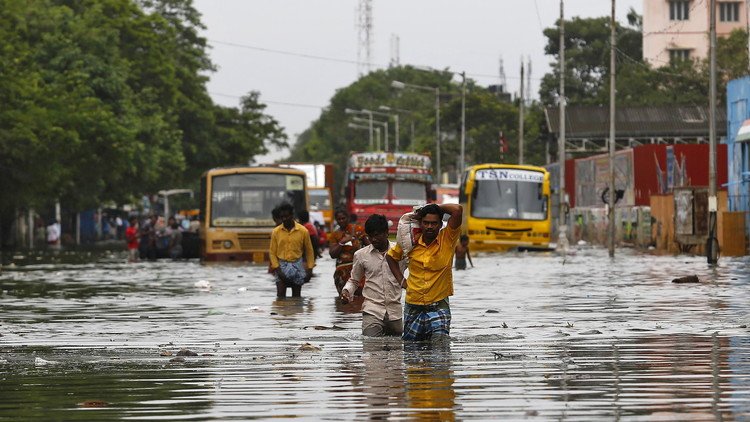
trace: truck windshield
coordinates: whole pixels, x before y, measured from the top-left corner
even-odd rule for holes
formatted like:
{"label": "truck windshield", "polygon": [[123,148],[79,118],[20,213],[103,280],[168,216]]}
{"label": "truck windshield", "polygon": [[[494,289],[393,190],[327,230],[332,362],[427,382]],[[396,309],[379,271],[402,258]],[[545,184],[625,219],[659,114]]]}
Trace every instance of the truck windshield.
{"label": "truck windshield", "polygon": [[426,197],[427,192],[426,185],[421,183],[401,181],[394,181],[392,185],[393,195],[392,203],[396,205],[420,205],[426,203],[427,195]]}
{"label": "truck windshield", "polygon": [[217,176],[212,178],[212,183],[210,219],[212,225],[218,227],[275,227],[271,215],[272,209],[283,202],[289,202],[294,206],[295,211],[306,209],[304,181],[301,176],[293,175],[257,173],[248,173]]}
{"label": "truck windshield", "polygon": [[384,181],[361,181],[356,184],[354,203],[366,205],[370,204],[387,204],[388,200],[387,201],[388,182]]}

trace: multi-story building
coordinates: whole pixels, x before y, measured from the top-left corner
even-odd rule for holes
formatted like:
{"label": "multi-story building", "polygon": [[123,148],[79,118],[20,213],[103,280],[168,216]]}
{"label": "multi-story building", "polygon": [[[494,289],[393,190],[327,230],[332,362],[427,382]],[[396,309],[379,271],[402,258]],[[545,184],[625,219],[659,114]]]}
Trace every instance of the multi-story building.
{"label": "multi-story building", "polygon": [[[653,66],[658,67],[666,65],[675,60],[702,59],[707,57],[709,45],[710,0],[643,0],[643,52],[645,60]],[[748,20],[748,5],[746,0],[716,0],[716,30],[719,37],[728,35],[734,29],[746,29]]]}

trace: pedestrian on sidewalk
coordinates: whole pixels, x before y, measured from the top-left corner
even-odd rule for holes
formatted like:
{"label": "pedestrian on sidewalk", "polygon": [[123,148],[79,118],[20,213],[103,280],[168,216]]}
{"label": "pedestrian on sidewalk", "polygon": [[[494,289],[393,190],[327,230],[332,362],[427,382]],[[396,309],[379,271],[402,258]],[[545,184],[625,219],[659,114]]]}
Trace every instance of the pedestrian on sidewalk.
{"label": "pedestrian on sidewalk", "polygon": [[283,223],[272,230],[269,254],[271,265],[271,271],[275,277],[277,292],[277,296],[281,298],[286,297],[286,288],[291,287],[293,297],[301,296],[301,286],[312,278],[312,270],[315,265],[315,258],[310,236],[306,228],[294,220],[294,207],[288,203],[283,203],[278,208],[278,215]]}
{"label": "pedestrian on sidewalk", "polygon": [[364,297],[362,308],[362,335],[375,337],[390,336],[400,336],[403,331],[402,309],[401,304],[402,288],[400,282],[392,273],[385,258],[387,252],[392,245],[388,239],[388,221],[384,215],[373,214],[366,220],[364,229],[371,243],[354,253],[353,264],[350,278],[342,290],[341,298],[350,302],[353,298],[356,290],[361,289]]}
{"label": "pedestrian on sidewalk", "polygon": [[[389,250],[386,257],[391,271],[406,289],[403,340],[439,340],[448,337],[450,332],[451,313],[448,299],[453,293],[452,267],[455,250],[459,237],[462,220],[462,207],[457,204],[429,204],[416,211],[423,232],[408,254],[409,262],[409,278],[405,279],[398,263],[408,256],[398,244]],[[450,215],[447,225],[441,229],[444,214]]]}

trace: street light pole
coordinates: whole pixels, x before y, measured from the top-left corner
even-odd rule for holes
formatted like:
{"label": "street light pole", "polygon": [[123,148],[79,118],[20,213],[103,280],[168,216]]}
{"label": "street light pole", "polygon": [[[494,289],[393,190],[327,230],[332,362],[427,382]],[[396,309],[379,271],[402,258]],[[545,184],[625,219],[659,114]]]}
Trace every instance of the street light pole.
{"label": "street light pole", "polygon": [[[388,121],[371,120],[357,117],[353,117],[352,120],[359,123],[368,123],[371,125],[375,124],[382,125],[385,135],[384,134],[385,142],[385,151],[387,152],[389,147],[388,128]],[[378,138],[377,144],[375,149],[380,150],[381,145]],[[375,127],[374,130],[380,130],[380,128]],[[378,113],[372,112],[376,114]]]}
{"label": "street light pole", "polygon": [[368,129],[369,131],[369,148],[372,152],[373,148],[373,135],[372,116],[372,112],[371,112],[364,110],[356,110],[348,108],[346,108],[345,111],[346,114],[367,114],[369,113],[369,118],[370,120]]}
{"label": "street light pole", "polygon": [[[368,126],[358,125],[353,123],[349,123],[348,126],[349,128],[356,129],[361,129],[370,131],[369,130],[369,124]],[[369,147],[369,151],[373,151],[373,146],[372,141],[371,139]]]}
{"label": "street light pole", "polygon": [[[400,123],[400,118],[399,113],[405,113],[411,115],[412,111],[382,105],[378,107],[381,110],[394,113],[388,113],[388,115],[393,117],[395,121],[395,150],[398,151],[400,150],[400,131],[399,127]],[[413,127],[413,119],[411,125],[411,138],[413,139],[414,132]]]}

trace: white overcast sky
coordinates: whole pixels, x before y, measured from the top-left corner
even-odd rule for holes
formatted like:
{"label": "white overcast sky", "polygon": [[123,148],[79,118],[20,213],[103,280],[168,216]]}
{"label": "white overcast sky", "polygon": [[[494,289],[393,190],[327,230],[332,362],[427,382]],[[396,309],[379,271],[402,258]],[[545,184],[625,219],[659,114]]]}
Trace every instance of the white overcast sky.
{"label": "white overcast sky", "polygon": [[[194,0],[206,29],[204,33],[211,47],[209,53],[218,70],[210,76],[208,90],[216,103],[237,107],[240,96],[254,90],[261,92],[261,101],[268,105],[267,112],[280,122],[292,141],[318,117],[336,90],[347,86],[358,78],[357,56],[358,52],[357,0]],[[551,58],[544,55],[545,41],[541,30],[553,25],[559,16],[559,0],[372,0],[371,62],[377,67],[386,67],[391,59],[391,34],[400,37],[400,63],[466,72],[468,76],[484,86],[498,83],[499,59],[503,59],[509,92],[518,92],[521,56],[532,61],[533,95],[537,96],[539,78],[549,70]],[[565,0],[565,19],[577,16],[586,17],[609,16],[611,5],[610,0]],[[644,0],[617,0],[617,20],[625,23],[627,11],[632,7],[641,14]],[[266,162],[286,155],[286,151],[277,151],[257,161]]]}

